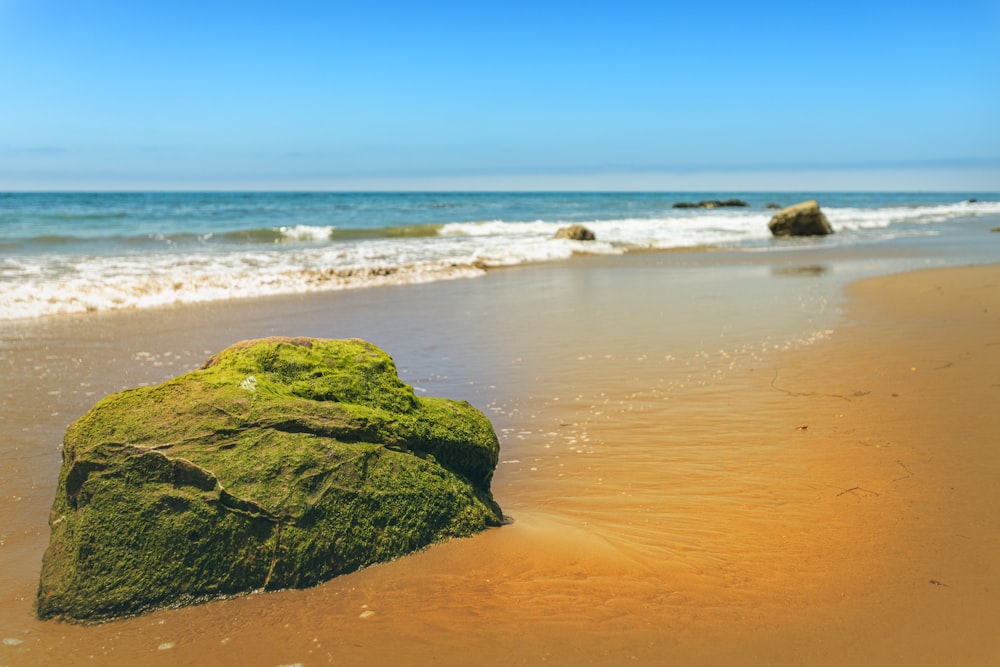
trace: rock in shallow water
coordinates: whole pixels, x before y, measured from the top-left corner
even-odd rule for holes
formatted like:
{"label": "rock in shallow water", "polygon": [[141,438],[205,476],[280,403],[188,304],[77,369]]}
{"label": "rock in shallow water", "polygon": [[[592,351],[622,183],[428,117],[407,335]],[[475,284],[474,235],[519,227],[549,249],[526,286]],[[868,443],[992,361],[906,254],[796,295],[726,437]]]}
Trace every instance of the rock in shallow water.
{"label": "rock in shallow water", "polygon": [[713,200],[701,201],[696,203],[686,202],[681,202],[673,204],[673,208],[682,209],[698,208],[703,209],[710,209],[736,207],[747,207],[748,203],[742,200],[736,199],[729,199],[727,200]]}
{"label": "rock in shallow water", "polygon": [[579,241],[592,241],[596,240],[596,236],[591,230],[584,226],[579,224],[575,224],[558,229],[554,237],[556,239],[565,239]]}
{"label": "rock in shallow water", "polygon": [[822,236],[832,234],[834,230],[821,210],[817,201],[810,200],[782,209],[772,217],[769,223],[769,229],[774,236],[782,237],[795,236]]}
{"label": "rock in shallow water", "polygon": [[37,605],[38,616],[84,620],[108,618],[250,591],[310,586],[376,562],[386,561],[450,537],[466,536],[501,523],[502,515],[489,490],[500,447],[490,421],[468,403],[416,396],[398,377],[391,357],[366,341],[273,338],[239,343],[212,357],[203,367],[157,386],[132,389],[104,398],[66,431],[60,480],[50,519],[52,534],[43,562]]}

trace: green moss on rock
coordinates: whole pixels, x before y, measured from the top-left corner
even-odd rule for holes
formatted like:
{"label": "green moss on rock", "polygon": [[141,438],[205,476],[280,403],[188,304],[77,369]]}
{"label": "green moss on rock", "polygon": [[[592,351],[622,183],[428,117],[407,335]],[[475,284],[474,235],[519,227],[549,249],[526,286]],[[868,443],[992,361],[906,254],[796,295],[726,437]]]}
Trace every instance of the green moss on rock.
{"label": "green moss on rock", "polygon": [[367,341],[273,338],[239,343],[212,357],[199,369],[156,386],[132,389],[105,397],[67,430],[57,493],[50,518],[51,540],[43,561],[37,604],[39,617],[97,620],[250,591],[310,586],[373,563],[390,560],[446,538],[466,536],[501,523],[502,515],[489,490],[500,447],[490,422],[469,403],[417,396],[399,379],[392,359]]}

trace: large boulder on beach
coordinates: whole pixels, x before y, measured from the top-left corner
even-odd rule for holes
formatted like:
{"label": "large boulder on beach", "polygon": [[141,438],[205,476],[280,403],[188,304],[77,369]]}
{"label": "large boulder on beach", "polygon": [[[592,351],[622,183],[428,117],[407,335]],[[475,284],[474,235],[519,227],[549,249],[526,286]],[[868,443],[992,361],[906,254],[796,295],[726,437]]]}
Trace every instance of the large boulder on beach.
{"label": "large boulder on beach", "polygon": [[398,378],[393,359],[372,344],[359,340],[272,338],[239,343],[210,358],[202,367],[158,386],[130,389],[104,398],[67,430],[56,497],[50,517],[51,539],[43,561],[37,600],[37,615],[75,620],[103,619],[252,591],[311,586],[373,563],[390,560],[444,539],[466,536],[501,523],[502,515],[489,490],[500,447],[487,417],[467,403],[419,396]]}
{"label": "large boulder on beach", "polygon": [[793,236],[815,236],[832,234],[833,230],[826,217],[822,212],[817,201],[810,200],[779,210],[771,219],[769,223],[769,229],[774,236],[784,237]]}

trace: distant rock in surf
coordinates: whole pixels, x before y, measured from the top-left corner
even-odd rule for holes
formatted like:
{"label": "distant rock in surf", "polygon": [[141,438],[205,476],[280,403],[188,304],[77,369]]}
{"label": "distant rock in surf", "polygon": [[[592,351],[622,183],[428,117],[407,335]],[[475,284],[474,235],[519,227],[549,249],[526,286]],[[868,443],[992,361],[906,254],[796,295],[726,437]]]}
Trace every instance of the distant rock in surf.
{"label": "distant rock in surf", "polygon": [[37,600],[37,615],[75,620],[105,619],[251,591],[306,587],[377,562],[387,561],[447,538],[467,536],[502,522],[501,512],[489,490],[500,447],[489,419],[466,402],[416,396],[398,377],[389,355],[365,341],[300,338],[273,338],[239,343],[210,358],[202,367],[157,386],[132,389],[106,397],[67,429],[56,497],[50,516],[51,539],[43,560]]}
{"label": "distant rock in surf", "polygon": [[820,209],[817,201],[809,200],[783,209],[774,215],[770,221],[768,227],[772,234],[779,237],[798,236],[819,236],[832,234],[834,230]]}
{"label": "distant rock in surf", "polygon": [[764,205],[764,209],[775,210],[779,210],[783,207],[782,206],[776,203],[768,203]]}
{"label": "distant rock in surf", "polygon": [[681,202],[673,204],[673,208],[682,209],[694,208],[711,209],[729,207],[745,207],[749,206],[747,202],[737,199],[729,199],[727,200],[712,200],[702,201],[697,203]]}
{"label": "distant rock in surf", "polygon": [[584,226],[579,224],[576,224],[561,228],[556,232],[554,239],[566,239],[578,241],[592,241],[596,240],[596,236],[591,230]]}

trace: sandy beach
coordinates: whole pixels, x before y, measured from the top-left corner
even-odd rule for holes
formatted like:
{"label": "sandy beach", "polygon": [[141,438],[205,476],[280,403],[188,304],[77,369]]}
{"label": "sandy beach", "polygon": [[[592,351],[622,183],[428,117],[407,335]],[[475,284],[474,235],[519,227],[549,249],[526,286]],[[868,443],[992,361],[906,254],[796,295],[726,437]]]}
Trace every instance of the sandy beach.
{"label": "sandy beach", "polygon": [[[0,665],[94,664],[207,665],[559,664],[990,665],[1000,661],[1000,518],[1000,413],[1000,265],[924,269],[907,257],[872,259],[859,250],[804,250],[767,255],[700,252],[576,258],[567,262],[494,271],[481,278],[420,285],[52,318],[3,324],[0,341],[0,564]],[[32,607],[66,426],[106,393],[179,375],[234,341],[270,335],[368,338],[394,356],[402,378],[422,393],[469,400],[492,418],[503,448],[492,490],[512,524],[303,590],[246,596],[89,627],[35,620]]]}

